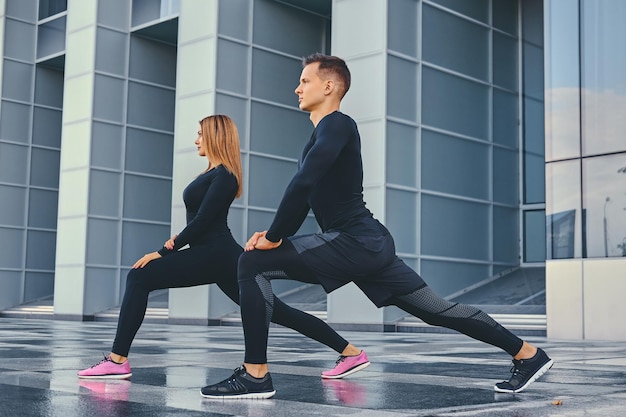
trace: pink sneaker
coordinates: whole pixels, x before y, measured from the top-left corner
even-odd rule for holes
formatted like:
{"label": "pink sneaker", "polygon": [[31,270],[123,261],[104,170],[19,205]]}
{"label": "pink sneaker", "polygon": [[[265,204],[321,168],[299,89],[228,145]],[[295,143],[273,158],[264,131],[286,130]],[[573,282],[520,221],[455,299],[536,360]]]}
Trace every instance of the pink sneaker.
{"label": "pink sneaker", "polygon": [[126,379],[132,376],[130,365],[128,360],[121,364],[118,364],[112,361],[109,356],[105,356],[104,359],[97,364],[91,367],[78,372],[78,377],[85,379]]}
{"label": "pink sneaker", "polygon": [[337,359],[335,367],[331,370],[322,372],[322,378],[329,379],[339,379],[363,369],[370,365],[368,358],[365,352],[362,350],[360,354],[356,356],[341,356]]}

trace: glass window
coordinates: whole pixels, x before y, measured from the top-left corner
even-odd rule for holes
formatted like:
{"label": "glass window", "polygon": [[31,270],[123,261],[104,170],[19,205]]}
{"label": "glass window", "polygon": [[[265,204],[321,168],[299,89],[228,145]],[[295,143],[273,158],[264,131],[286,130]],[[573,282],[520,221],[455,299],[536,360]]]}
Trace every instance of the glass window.
{"label": "glass window", "polygon": [[424,26],[422,30],[423,38],[422,45],[423,49],[422,54],[423,60],[482,80],[487,80],[489,60],[488,53],[488,45],[489,29],[436,8],[424,5],[422,22]]}
{"label": "glass window", "polygon": [[121,174],[92,169],[89,178],[90,183],[89,188],[89,200],[90,214],[114,217],[119,217],[120,213],[120,180]]}
{"label": "glass window", "polygon": [[60,160],[60,152],[57,150],[41,149],[32,147],[31,156],[31,167],[30,184],[36,186],[55,188],[58,188],[59,184]]}
{"label": "glass window", "polygon": [[493,32],[493,83],[498,86],[513,91],[518,91],[518,41],[514,38],[497,32]]}
{"label": "glass window", "polygon": [[423,129],[422,134],[421,171],[422,187],[429,190],[487,200],[489,196],[489,190],[490,154],[488,145],[465,139],[449,136]]}
{"label": "glass window", "polygon": [[547,259],[555,259],[578,258],[582,257],[582,240],[581,227],[582,221],[581,217],[580,160],[574,160],[550,163],[546,165],[546,216],[547,242]]}
{"label": "glass window", "polygon": [[56,229],[57,220],[58,192],[46,190],[31,188],[29,192],[28,213],[28,227],[34,227],[52,229]]}
{"label": "glass window", "polygon": [[[0,182],[25,185],[27,180],[29,149],[28,145],[22,145],[0,142]],[[8,200],[3,197],[0,201],[2,201],[3,206]]]}
{"label": "glass window", "polygon": [[422,117],[423,124],[485,140],[489,140],[489,87],[427,67],[422,67],[422,92],[423,96]]}
{"label": "glass window", "polygon": [[221,90],[228,91],[244,95],[248,95],[249,63],[249,46],[221,39],[218,39],[216,68],[217,72],[217,88]]}
{"label": "glass window", "polygon": [[392,122],[387,122],[386,147],[386,180],[389,183],[411,187],[416,187],[417,183],[417,165],[415,162],[417,158],[418,134],[417,128],[415,127]]}
{"label": "glass window", "polygon": [[[95,219],[91,218],[88,221],[86,262],[90,264],[111,265],[118,265],[119,242],[118,221],[114,220]],[[140,258],[139,253],[136,258]]]}
{"label": "glass window", "polygon": [[[122,265],[133,265],[141,255],[155,250],[155,242],[163,242],[171,236],[169,222],[168,225],[151,224],[143,222],[138,222],[124,221],[122,227],[122,246],[121,251]],[[169,193],[168,198],[167,205],[170,206]]]}
{"label": "glass window", "polygon": [[32,75],[34,70],[34,66],[30,64],[26,64],[5,59],[4,63],[2,79],[2,97],[4,98],[27,102],[29,102],[32,98]]}
{"label": "glass window", "polygon": [[173,132],[174,128],[175,101],[175,91],[170,89],[162,88],[155,86],[133,82],[129,82],[128,87],[128,109],[127,120],[129,124],[157,129],[169,132]]}
{"label": "glass window", "polygon": [[253,22],[253,40],[254,44],[292,55],[300,56],[317,51],[323,51],[324,42],[324,30],[319,30],[329,23],[324,17],[311,13],[299,8],[288,6],[280,2],[272,1],[255,1],[254,5]]}
{"label": "glass window", "polygon": [[128,218],[156,221],[169,223],[171,216],[171,180],[146,177],[126,174],[124,178],[123,217]]}
{"label": "glass window", "polygon": [[388,62],[387,87],[388,94],[387,105],[388,115],[415,122],[417,121],[417,97],[418,67],[416,63],[392,56],[387,57]]}
{"label": "glass window", "polygon": [[524,202],[528,204],[545,202],[545,168],[544,145],[544,117],[543,102],[530,99],[525,99],[524,104],[524,167]]}
{"label": "glass window", "polygon": [[37,57],[38,59],[54,55],[60,54],[65,52],[65,47],[66,41],[65,37],[66,31],[66,18],[65,16],[52,20],[38,26],[37,37]]}
{"label": "glass window", "polygon": [[249,196],[249,205],[254,206],[268,208],[278,208],[278,205],[289,182],[296,171],[298,165],[294,162],[291,162],[258,156],[250,156],[249,167],[250,172],[248,190]]}
{"label": "glass window", "polygon": [[[4,245],[3,249],[0,253],[0,265],[7,269],[11,268],[14,269],[23,270],[24,266],[23,264],[24,248],[24,231],[12,228],[4,228],[0,227],[0,240],[4,242],[11,242],[11,244]],[[3,280],[3,293],[5,290],[5,283]],[[3,272],[3,279],[4,277],[4,270]],[[49,249],[43,249],[47,251]]]}
{"label": "glass window", "polygon": [[[0,211],[0,225],[5,226],[24,226],[25,222],[26,189],[22,187],[0,185],[0,201],[2,201],[2,211]],[[5,245],[6,248],[13,245],[13,241],[11,245]],[[0,263],[0,265],[6,266],[5,265]]]}
{"label": "glass window", "polygon": [[91,145],[91,164],[94,166],[115,169],[121,169],[122,157],[122,147],[123,131],[121,126],[97,122],[93,122]]}
{"label": "glass window", "polygon": [[[258,102],[252,102],[250,122],[251,127],[250,142],[250,150],[263,153],[295,159],[299,159],[303,146],[307,142],[314,127],[308,118],[308,113]],[[276,130],[276,120],[281,120],[280,132]]]}
{"label": "glass window", "polygon": [[612,152],[620,152],[626,150],[625,128],[624,117],[626,113],[626,87],[624,71],[626,67],[626,49],[623,45],[623,41],[626,37],[626,26],[623,21],[626,14],[626,2],[618,0],[608,0],[604,1],[584,1],[582,13],[582,97],[583,154],[588,155]]}
{"label": "glass window", "polygon": [[172,174],[173,136],[169,134],[164,134],[140,129],[128,128],[126,137],[125,170],[134,172],[166,176],[170,177]]}
{"label": "glass window", "polygon": [[418,21],[418,3],[414,0],[395,0],[388,3],[388,48],[412,57],[417,58],[418,48],[418,26],[414,23]]}
{"label": "glass window", "polygon": [[496,89],[493,89],[493,142],[513,149],[517,149],[519,145],[519,113],[518,98],[516,94],[510,93]]}
{"label": "glass window", "polygon": [[518,11],[518,0],[498,0],[492,2],[493,22],[494,27],[517,37]]}
{"label": "glass window", "polygon": [[[93,96],[94,104],[94,117],[110,121],[119,122],[124,122],[124,105],[125,81],[120,79],[96,74],[95,79],[95,91]],[[152,105],[143,110],[147,112],[153,107],[161,107],[162,103],[151,101]],[[129,105],[129,114],[131,109]]]}
{"label": "glass window", "polygon": [[544,53],[543,49],[534,45],[527,43],[523,43],[523,79],[524,85],[523,90],[525,95],[543,101],[544,97]]}
{"label": "glass window", "polygon": [[61,109],[63,106],[63,98],[64,76],[63,71],[52,69],[38,65],[36,68],[35,93],[35,103],[38,104],[54,107]]}
{"label": "glass window", "polygon": [[394,237],[397,251],[405,253],[416,253],[416,243],[417,229],[416,225],[417,219],[417,195],[415,192],[391,189],[387,189],[386,194],[386,225]]}
{"label": "glass window", "polygon": [[583,159],[583,211],[585,216],[584,229],[585,234],[584,249],[587,257],[601,257],[626,256],[626,153],[614,155]]}
{"label": "glass window", "polygon": [[[505,263],[511,265],[519,265],[519,209],[513,208],[494,206],[493,209],[493,262]],[[540,238],[545,248],[545,234]]]}
{"label": "glass window", "polygon": [[116,31],[98,27],[96,32],[97,36],[96,43],[96,70],[121,76],[125,76],[127,71],[127,35]]}
{"label": "glass window", "polygon": [[243,24],[240,22],[248,22],[249,18],[250,4],[249,0],[220,0],[219,4],[218,27],[219,33],[231,37],[246,41],[248,41],[249,31],[249,24]]}
{"label": "glass window", "polygon": [[546,218],[544,210],[524,211],[524,262],[544,262],[546,259]]}
{"label": "glass window", "polygon": [[42,107],[34,107],[34,114],[32,140],[33,144],[36,144],[60,149],[61,144],[62,124],[62,114],[61,110],[54,110]]}
{"label": "glass window", "polygon": [[[39,20],[41,20],[67,10],[67,0],[39,0]],[[21,3],[27,3],[25,2],[18,2]]]}
{"label": "glass window", "polygon": [[255,97],[295,107],[297,106],[298,101],[294,91],[298,84],[302,68],[300,59],[289,58],[281,55],[258,49],[253,49],[252,62],[252,96]]}
{"label": "glass window", "polygon": [[493,198],[494,202],[517,206],[519,202],[519,172],[518,153],[517,151],[494,147],[493,150]]}
{"label": "glass window", "polygon": [[545,142],[546,161],[570,158],[580,156],[580,92],[579,39],[579,18],[578,0],[547,1],[546,8],[547,31],[546,38],[545,104]]}
{"label": "glass window", "polygon": [[421,240],[422,254],[427,255],[452,257],[487,261],[490,257],[489,214],[489,205],[428,195],[422,195],[421,206]]}
{"label": "glass window", "polygon": [[[522,0],[520,1],[522,8],[522,34],[524,41],[531,42],[539,46],[543,46],[543,16],[544,0]],[[553,3],[556,1],[549,1],[546,3]],[[555,2],[560,2],[563,0],[559,0]]]}
{"label": "glass window", "polygon": [[489,0],[475,0],[471,1],[463,0],[430,0],[434,3],[436,3],[462,14],[487,24],[489,17]]}
{"label": "glass window", "polygon": [[26,268],[33,269],[54,270],[55,265],[56,243],[56,232],[33,230],[28,230],[27,233],[26,256]]}

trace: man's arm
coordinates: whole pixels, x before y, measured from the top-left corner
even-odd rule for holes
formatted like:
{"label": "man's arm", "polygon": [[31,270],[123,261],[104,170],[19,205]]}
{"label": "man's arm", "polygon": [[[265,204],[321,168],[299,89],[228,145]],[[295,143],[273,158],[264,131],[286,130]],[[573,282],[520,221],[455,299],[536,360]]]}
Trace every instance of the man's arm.
{"label": "man's arm", "polygon": [[318,124],[315,134],[315,142],[305,157],[300,168],[287,187],[271,226],[267,232],[266,237],[269,241],[276,242],[281,239],[292,235],[299,229],[305,217],[301,211],[306,207],[308,211],[308,198],[312,189],[330,169],[336,161],[351,134],[351,130],[348,125],[350,119],[338,113],[331,113]]}

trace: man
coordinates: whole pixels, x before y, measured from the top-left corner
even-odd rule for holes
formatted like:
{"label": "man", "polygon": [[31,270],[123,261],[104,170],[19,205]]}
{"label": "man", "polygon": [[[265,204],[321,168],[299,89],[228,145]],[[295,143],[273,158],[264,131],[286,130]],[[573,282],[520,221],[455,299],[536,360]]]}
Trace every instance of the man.
{"label": "man", "polygon": [[[350,86],[350,73],[344,61],[337,57],[315,54],[304,59],[300,83],[296,89],[300,109],[308,112],[315,128],[310,140],[304,147],[297,172],[287,187],[272,224],[267,231],[255,233],[246,244],[245,251],[240,257],[238,273],[245,344],[245,363],[227,380],[202,388],[202,396],[213,398],[270,398],[275,394],[266,359],[268,331],[273,307],[271,279],[293,279],[304,282],[321,284],[328,293],[353,281],[377,306],[395,305],[430,324],[447,327],[503,349],[513,357],[513,370],[511,378],[494,386],[495,391],[513,393],[522,391],[551,367],[553,362],[543,351],[523,341],[478,309],[450,302],[436,295],[418,275],[396,256],[394,242],[387,229],[373,217],[363,201],[362,188],[363,172],[359,136],[356,124],[351,118],[339,111],[341,101]],[[323,233],[293,237],[304,220],[310,208],[313,212]],[[355,360],[346,356],[345,361]]]}

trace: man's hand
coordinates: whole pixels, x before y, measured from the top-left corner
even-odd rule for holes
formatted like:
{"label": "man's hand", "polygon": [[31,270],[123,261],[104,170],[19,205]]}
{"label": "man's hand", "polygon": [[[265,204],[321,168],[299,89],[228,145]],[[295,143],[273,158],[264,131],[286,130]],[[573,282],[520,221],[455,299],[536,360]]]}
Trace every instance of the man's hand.
{"label": "man's hand", "polygon": [[264,250],[270,250],[276,248],[281,245],[282,239],[277,242],[271,242],[265,238],[267,231],[257,232],[252,235],[252,236],[247,242],[245,246],[245,251],[250,251],[255,249]]}
{"label": "man's hand", "polygon": [[133,265],[133,269],[142,268],[146,265],[153,260],[163,257],[157,252],[153,252],[145,255],[140,259]]}

